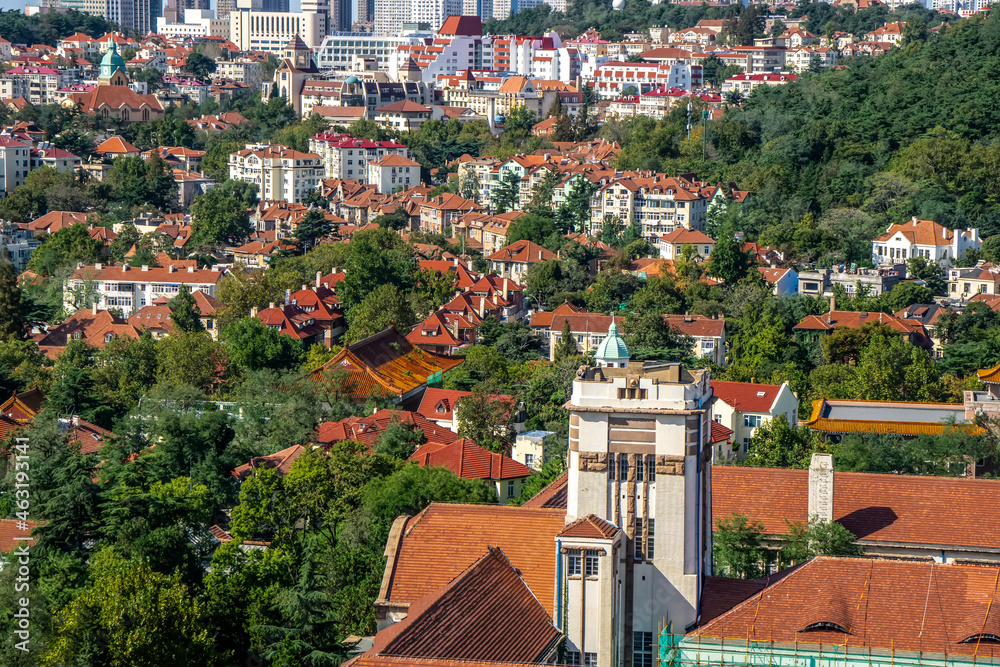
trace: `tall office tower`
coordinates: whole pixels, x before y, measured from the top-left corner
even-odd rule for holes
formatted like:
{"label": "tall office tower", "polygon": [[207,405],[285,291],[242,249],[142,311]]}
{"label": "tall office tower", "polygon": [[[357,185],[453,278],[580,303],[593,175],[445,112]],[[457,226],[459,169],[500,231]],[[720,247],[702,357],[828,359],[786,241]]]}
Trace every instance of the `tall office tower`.
{"label": "tall office tower", "polygon": [[[410,3],[406,0],[374,0],[374,26],[373,31],[375,35],[396,37],[400,35],[403,24],[410,21]],[[362,3],[368,0],[359,0],[359,10]]]}
{"label": "tall office tower", "polygon": [[[376,9],[376,0],[357,0],[356,4],[357,10],[357,17],[356,21],[359,23],[364,23],[372,21],[377,21],[378,17]],[[397,4],[408,5],[407,0],[397,0]]]}
{"label": "tall office tower", "polygon": [[[319,43],[321,43],[323,38],[334,29],[331,25],[331,0],[301,0],[301,13],[306,14],[317,14],[317,25],[319,32]],[[309,45],[310,49],[318,47],[318,43]],[[286,7],[288,6],[288,0],[283,0]]]}
{"label": "tall office tower", "polygon": [[[566,530],[560,534],[562,570],[570,574],[565,590],[563,629],[570,654],[587,656],[582,661],[574,656],[570,664],[642,666],[654,664],[654,638],[664,619],[679,633],[696,620],[704,577],[711,572],[711,506],[710,389],[708,371],[686,369],[678,363],[633,362],[613,323],[595,355],[596,365],[578,369],[567,408],[570,415]],[[600,529],[581,530],[574,522],[582,520]]]}
{"label": "tall office tower", "polygon": [[150,33],[155,26],[156,17],[161,16],[161,0],[106,0],[104,16],[107,20],[117,24],[123,33],[127,34],[134,31],[144,36]]}
{"label": "tall office tower", "polygon": [[345,32],[350,31],[353,22],[352,13],[352,4],[351,0],[331,0],[330,11],[330,17],[328,29],[331,33],[336,31]]}
{"label": "tall office tower", "polygon": [[412,0],[410,7],[410,23],[428,23],[433,30],[439,30],[448,16],[462,16],[463,0]]}
{"label": "tall office tower", "polygon": [[218,19],[227,19],[231,13],[236,10],[236,4],[235,0],[217,0],[216,15]]}

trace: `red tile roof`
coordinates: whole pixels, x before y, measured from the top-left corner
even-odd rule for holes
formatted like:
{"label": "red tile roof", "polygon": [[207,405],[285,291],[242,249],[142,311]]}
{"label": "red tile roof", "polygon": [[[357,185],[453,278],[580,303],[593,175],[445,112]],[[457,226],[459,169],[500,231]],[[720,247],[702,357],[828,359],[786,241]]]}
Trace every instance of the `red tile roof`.
{"label": "red tile roof", "polygon": [[805,644],[848,645],[857,649],[974,655],[983,658],[1000,656],[1000,646],[991,640],[978,641],[980,635],[1000,635],[1000,604],[997,585],[1000,568],[939,563],[820,557],[771,579],[769,585],[734,608],[716,617],[691,634],[695,637]]}
{"label": "red tile roof", "polygon": [[664,320],[674,329],[685,335],[696,337],[714,337],[721,338],[725,331],[725,320],[721,318],[715,319],[701,315],[664,315]]}
{"label": "red tile roof", "polygon": [[564,472],[540,491],[533,497],[523,504],[523,507],[548,508],[557,508],[565,510],[567,506],[568,472]]}
{"label": "red tile roof", "polygon": [[441,466],[450,470],[458,476],[466,479],[503,480],[523,478],[530,476],[534,470],[505,455],[489,452],[465,437],[443,447],[421,447],[409,458],[424,467]]}
{"label": "red tile roof", "polygon": [[[834,472],[834,518],[864,542],[950,546],[994,549],[1000,542],[1000,513],[994,500],[1000,493],[1000,480]],[[727,466],[714,466],[712,472],[713,520],[741,512],[763,524],[765,533],[779,535],[788,533],[787,521],[808,521],[808,470],[776,469]],[[947,519],[942,521],[941,508],[947,508]]]}
{"label": "red tile roof", "polygon": [[379,598],[392,603],[412,603],[445,585],[479,559],[489,546],[500,547],[545,610],[553,610],[555,594],[555,537],[564,526],[565,510],[493,505],[468,505],[433,503],[420,513],[405,520],[399,544],[386,566],[388,574]]}
{"label": "red tile roof", "polygon": [[733,436],[734,431],[715,421],[711,421],[711,444],[728,441]]}
{"label": "red tile roof", "polygon": [[611,539],[619,532],[619,528],[601,518],[592,514],[575,521],[566,526],[559,534],[558,537],[582,538],[605,539]]}
{"label": "red tile roof", "polygon": [[264,468],[274,469],[281,476],[287,475],[296,460],[306,451],[302,445],[295,445],[270,455],[252,458],[248,463],[239,466],[231,472],[234,477],[241,481],[251,475],[254,470]]}
{"label": "red tile roof", "polygon": [[525,240],[521,240],[500,249],[491,255],[486,259],[494,261],[505,262],[516,262],[529,263],[547,261],[556,258],[556,254],[531,241]]}
{"label": "red tile roof", "polygon": [[713,395],[737,410],[756,413],[769,413],[783,385],[775,385],[712,380],[710,384],[713,391]]}
{"label": "red tile roof", "polygon": [[453,411],[458,399],[471,395],[472,392],[456,390],[449,390],[429,387],[425,391],[421,399],[417,412],[427,419],[449,421],[453,419]]}
{"label": "red tile roof", "polygon": [[796,330],[831,330],[838,327],[857,328],[869,323],[876,322],[887,325],[901,334],[919,333],[923,327],[907,324],[892,315],[884,313],[849,311],[833,311],[822,315],[810,315],[806,317],[798,324],[792,328]]}
{"label": "red tile roof", "polygon": [[14,519],[0,519],[0,553],[8,553],[15,549],[23,542],[30,547],[33,543],[35,539],[21,540],[17,538],[28,537],[33,529],[39,524],[33,521],[27,521],[27,530],[23,530],[18,527],[18,521]]}
{"label": "red tile roof", "polygon": [[554,627],[548,610],[542,606],[499,547],[487,547],[486,553],[447,585],[410,605],[406,619],[389,627],[377,634],[371,653],[404,657],[432,657],[444,659],[535,662],[548,657],[561,637],[560,631]]}
{"label": "red tile roof", "polygon": [[418,413],[409,411],[382,409],[369,416],[361,417],[350,417],[334,422],[323,422],[317,428],[317,441],[325,445],[344,440],[356,440],[371,445],[375,444],[389,425],[394,422],[412,426],[422,430],[427,442],[448,445],[460,439],[458,434],[427,419]]}
{"label": "red tile roof", "polygon": [[138,148],[126,141],[120,136],[115,135],[109,138],[96,147],[93,153],[100,154],[108,153],[118,155],[126,155],[130,154],[137,155],[141,152]]}

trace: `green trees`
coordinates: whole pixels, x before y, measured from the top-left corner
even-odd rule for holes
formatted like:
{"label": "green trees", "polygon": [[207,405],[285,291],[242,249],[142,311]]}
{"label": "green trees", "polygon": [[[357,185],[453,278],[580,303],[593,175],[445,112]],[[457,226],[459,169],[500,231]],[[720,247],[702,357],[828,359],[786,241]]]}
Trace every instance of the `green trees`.
{"label": "green trees", "polygon": [[329,234],[332,229],[332,225],[325,217],[321,210],[311,209],[299,220],[294,232],[294,236],[299,245],[306,249],[312,245],[319,239]]}
{"label": "green trees", "polygon": [[169,305],[172,312],[171,318],[175,329],[185,332],[199,332],[204,331],[204,326],[200,318],[200,311],[187,285],[181,285],[177,296],[170,300]]}
{"label": "green trees", "polygon": [[155,153],[148,161],[138,157],[122,157],[115,160],[114,165],[105,177],[105,181],[112,191],[114,200],[130,208],[134,206],[152,206],[164,210],[174,210],[177,206],[177,185],[166,162]]}
{"label": "green trees", "polygon": [[89,235],[86,225],[78,223],[61,229],[50,235],[40,235],[41,244],[33,253],[27,268],[43,276],[54,276],[80,263],[92,264],[100,259],[101,242]]}
{"label": "green trees", "polygon": [[733,578],[752,579],[761,576],[767,552],[762,545],[764,526],[759,522],[751,521],[745,514],[734,514],[729,516],[716,519],[716,528],[713,534],[713,558],[715,562],[715,570],[719,575]]}
{"label": "green trees", "polygon": [[376,288],[366,296],[361,303],[348,311],[349,326],[347,336],[351,341],[359,341],[394,325],[400,332],[408,332],[415,322],[416,318],[408,298],[394,284],[385,284]]}
{"label": "green trees", "polygon": [[221,185],[207,192],[197,198],[192,206],[192,242],[198,245],[217,245],[229,242],[240,242],[252,233],[249,220],[249,209],[257,202],[257,185],[235,180],[228,180]]}
{"label": "green trees", "polygon": [[398,235],[386,228],[361,231],[354,235],[349,246],[347,260],[345,264],[346,274],[345,279],[337,284],[336,292],[347,311],[359,305],[377,288],[389,285],[396,287],[399,292],[408,293],[413,287],[417,272],[417,264],[414,258],[413,249],[402,241]]}
{"label": "green trees", "polygon": [[574,336],[571,330],[569,320],[565,318],[559,341],[556,344],[553,354],[553,360],[557,361],[578,355],[578,347]]}
{"label": "green trees", "polygon": [[221,332],[220,339],[224,346],[228,360],[234,367],[242,372],[258,370],[268,368],[274,370],[290,368],[300,363],[305,353],[299,342],[268,327],[255,317],[247,317],[230,324]]}
{"label": "green trees", "polygon": [[856,536],[838,522],[828,522],[814,517],[807,524],[786,521],[789,529],[781,551],[782,561],[788,564],[800,563],[817,556],[859,556],[864,552],[856,542]]}
{"label": "green trees", "polygon": [[183,665],[210,665],[218,662],[201,605],[197,602],[177,575],[170,576],[156,572],[140,561],[127,558],[114,549],[104,549],[92,558],[90,585],[60,615],[61,626],[49,658],[60,664],[74,662],[81,654],[113,667],[126,667],[138,664],[154,666]]}
{"label": "green trees", "polygon": [[496,394],[488,382],[474,388],[472,394],[459,400],[455,409],[455,415],[459,424],[459,434],[472,440],[483,448],[494,452],[508,454],[515,438],[514,419],[517,408],[515,399]]}
{"label": "green trees", "polygon": [[185,69],[195,77],[203,80],[216,71],[216,64],[214,60],[198,52],[190,53],[186,58],[186,62]]}
{"label": "green trees", "polygon": [[17,282],[17,276],[10,253],[4,245],[0,259],[0,340],[21,340],[25,337],[26,325],[24,306],[21,290]]}
{"label": "green trees", "polygon": [[422,430],[417,428],[412,424],[403,424],[395,420],[383,431],[373,449],[374,452],[392,458],[403,460],[408,459],[418,447],[427,441]]}
{"label": "green trees", "polygon": [[755,262],[751,254],[742,250],[741,245],[734,236],[734,230],[724,227],[720,232],[719,237],[711,253],[707,274],[721,279],[728,285],[734,285],[747,276],[750,272]]}
{"label": "green trees", "polygon": [[491,193],[491,202],[494,213],[499,214],[505,213],[512,210],[516,210],[520,208],[520,185],[521,179],[516,172],[512,170],[508,170],[503,173],[500,183]]}
{"label": "green trees", "polygon": [[813,431],[807,427],[799,427],[795,424],[790,424],[785,415],[782,414],[756,428],[750,440],[747,458],[742,462],[748,466],[791,468],[807,468],[810,462],[811,454],[818,449],[820,445]]}

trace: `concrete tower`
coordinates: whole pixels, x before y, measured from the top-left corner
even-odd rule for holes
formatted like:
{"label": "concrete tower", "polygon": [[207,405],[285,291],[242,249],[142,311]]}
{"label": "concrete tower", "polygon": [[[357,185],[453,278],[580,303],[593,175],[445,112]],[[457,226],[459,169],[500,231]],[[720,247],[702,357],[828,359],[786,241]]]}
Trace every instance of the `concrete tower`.
{"label": "concrete tower", "polygon": [[[567,636],[567,649],[602,665],[638,667],[655,664],[655,636],[663,620],[679,633],[696,620],[704,576],[711,571],[711,478],[710,417],[707,402],[711,394],[708,371],[686,369],[676,363],[633,362],[613,323],[596,356],[597,367],[580,367],[573,385],[570,411],[567,531],[581,536],[580,521],[602,520],[619,529],[620,549],[608,535],[602,549],[612,556],[595,565],[602,583],[612,567],[611,581],[590,591],[588,600],[582,599],[583,590],[566,581],[566,617],[561,626]],[[566,559],[563,572],[575,571],[576,564]],[[586,533],[596,545],[599,530]],[[571,536],[560,536],[564,546]],[[595,604],[603,612],[591,612]]]}

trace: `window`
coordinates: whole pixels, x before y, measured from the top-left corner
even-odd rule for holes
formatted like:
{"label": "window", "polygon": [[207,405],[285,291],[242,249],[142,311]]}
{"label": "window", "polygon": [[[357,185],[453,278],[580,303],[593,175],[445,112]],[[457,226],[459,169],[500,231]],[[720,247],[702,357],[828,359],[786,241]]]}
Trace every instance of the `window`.
{"label": "window", "polygon": [[585,555],[585,576],[590,577],[597,577],[599,574],[599,556],[597,551],[587,551]]}
{"label": "window", "polygon": [[744,415],[744,426],[754,428],[759,427],[762,423],[762,416],[758,415]]}
{"label": "window", "polygon": [[655,519],[648,519],[647,536],[646,556],[649,560],[654,558],[654,527]]}
{"label": "window", "polygon": [[640,561],[644,559],[642,534],[643,528],[643,520],[637,517],[635,520],[634,541],[634,558],[636,561]]}
{"label": "window", "polygon": [[633,667],[653,667],[653,633],[649,632],[633,631],[633,658],[632,663]]}
{"label": "window", "polygon": [[618,454],[618,477],[619,481],[626,481],[628,477],[628,459],[626,454]]}
{"label": "window", "polygon": [[567,665],[578,666],[580,665],[581,653],[576,651],[567,651],[566,663]]}
{"label": "window", "polygon": [[581,558],[579,553],[571,553],[568,555],[567,566],[567,576],[580,576],[581,572]]}
{"label": "window", "polygon": [[636,482],[643,482],[644,476],[645,468],[642,455],[640,455],[637,460],[636,465]]}
{"label": "window", "polygon": [[513,498],[515,490],[515,483],[513,480],[509,480],[507,486],[507,498]]}
{"label": "window", "polygon": [[584,653],[584,663],[585,667],[596,667],[598,663],[596,653]]}
{"label": "window", "polygon": [[654,482],[656,473],[655,459],[655,455],[651,454],[647,455],[646,454],[647,478],[647,482]]}
{"label": "window", "polygon": [[525,454],[525,465],[529,467],[533,467],[534,461],[534,455],[532,454]]}

